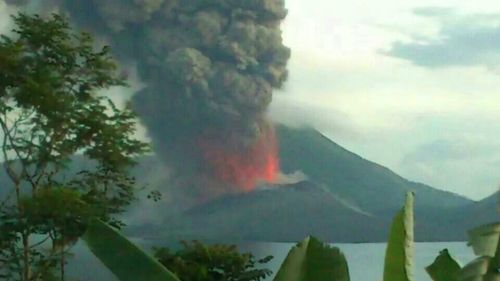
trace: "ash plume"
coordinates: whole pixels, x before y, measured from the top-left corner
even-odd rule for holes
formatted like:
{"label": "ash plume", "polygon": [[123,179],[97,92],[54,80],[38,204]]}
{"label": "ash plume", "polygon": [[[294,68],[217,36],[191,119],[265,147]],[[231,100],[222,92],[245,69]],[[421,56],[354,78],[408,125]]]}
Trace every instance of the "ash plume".
{"label": "ash plume", "polygon": [[[248,190],[260,181],[272,181],[279,171],[279,165],[274,130],[265,115],[272,98],[273,89],[280,88],[287,77],[287,63],[291,51],[283,45],[280,24],[287,14],[283,0],[43,0],[46,11],[50,1],[53,8],[67,14],[73,23],[106,40],[121,61],[136,64],[140,78],[147,86],[133,97],[133,104],[152,140],[156,153],[182,177],[188,180],[203,178],[205,183],[223,184],[223,190],[232,188]],[[9,0],[11,4],[40,6],[40,1],[23,1]]]}

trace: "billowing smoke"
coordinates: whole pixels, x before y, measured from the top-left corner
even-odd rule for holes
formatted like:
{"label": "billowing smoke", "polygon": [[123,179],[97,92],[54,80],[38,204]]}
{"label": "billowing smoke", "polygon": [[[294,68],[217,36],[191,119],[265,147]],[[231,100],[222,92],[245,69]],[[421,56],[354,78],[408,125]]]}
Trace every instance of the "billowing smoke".
{"label": "billowing smoke", "polygon": [[[220,183],[230,189],[250,190],[260,181],[271,182],[276,178],[279,168],[276,139],[272,125],[266,119],[266,110],[272,99],[273,88],[280,88],[288,76],[286,67],[291,51],[283,45],[280,24],[287,14],[283,0],[54,0],[52,6],[68,13],[73,22],[108,41],[119,58],[124,62],[136,64],[140,78],[147,86],[134,96],[133,103],[150,135],[157,153],[184,178],[197,177]],[[35,6],[41,1],[18,1],[12,0],[8,2]]]}

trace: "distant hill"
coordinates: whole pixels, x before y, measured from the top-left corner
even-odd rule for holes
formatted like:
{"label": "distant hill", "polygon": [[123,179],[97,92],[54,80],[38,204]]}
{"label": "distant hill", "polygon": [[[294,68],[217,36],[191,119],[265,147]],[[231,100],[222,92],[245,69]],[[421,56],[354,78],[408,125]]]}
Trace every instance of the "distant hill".
{"label": "distant hill", "polygon": [[[441,241],[462,240],[466,239],[466,229],[499,219],[496,209],[498,193],[479,202],[475,202],[462,196],[436,189],[427,185],[406,180],[385,167],[364,159],[340,146],[313,129],[293,129],[278,125],[277,132],[279,139],[282,170],[286,173],[301,171],[309,177],[307,181],[287,186],[269,186],[265,189],[248,193],[228,195],[186,210],[186,203],[170,197],[167,203],[137,202],[124,217],[130,224],[126,231],[130,236],[166,239],[194,239],[277,241],[295,241],[311,233],[326,241],[343,242],[376,242],[385,240],[392,217],[400,209],[407,191],[413,191],[416,195],[416,240],[421,241]],[[167,169],[154,155],[139,159],[139,165],[132,173],[138,177],[140,183],[164,191],[172,188]],[[89,167],[90,162],[76,156],[71,167]],[[4,172],[0,169],[0,185],[8,186],[9,182]],[[6,196],[7,188],[0,188],[0,197]],[[164,196],[171,197],[171,193]]]}
{"label": "distant hill", "polygon": [[478,222],[491,222],[500,220],[500,213],[497,211],[499,206],[500,198],[500,191],[480,201],[458,209],[453,212],[455,224],[461,225],[467,229],[476,226]]}
{"label": "distant hill", "polygon": [[301,170],[314,182],[322,184],[331,192],[362,209],[373,214],[381,214],[392,213],[399,208],[407,191],[415,191],[417,199],[416,204],[417,209],[437,208],[442,209],[459,207],[472,203],[469,199],[452,193],[439,190],[423,184],[408,181],[385,167],[364,159],[357,155],[345,149],[313,129],[295,129],[279,126],[278,131],[282,169],[286,172]]}
{"label": "distant hill", "polygon": [[182,236],[182,232],[186,231],[189,236],[196,236],[199,232],[213,239],[248,240],[273,241],[297,241],[308,235],[312,234],[322,239],[343,242],[364,242],[383,239],[386,233],[385,228],[386,223],[383,218],[375,217],[352,208],[336,198],[329,192],[318,187],[309,181],[275,189],[264,190],[243,195],[230,195],[194,208],[187,212],[183,223],[172,225],[176,235]]}
{"label": "distant hill", "polygon": [[311,233],[327,241],[344,242],[365,242],[384,241],[393,215],[400,209],[406,192],[413,191],[416,195],[416,240],[421,241],[440,241],[465,240],[468,227],[496,220],[494,200],[490,198],[480,202],[475,202],[462,196],[433,188],[424,184],[409,181],[382,166],[364,159],[340,146],[313,129],[295,129],[279,126],[277,132],[279,139],[282,170],[287,173],[301,171],[308,176],[309,181],[287,186],[271,187],[266,190],[259,190],[249,193],[225,196],[183,212],[168,216],[160,223],[139,225],[129,228],[129,233],[137,236],[141,235],[179,239],[202,238],[225,240],[294,241]]}

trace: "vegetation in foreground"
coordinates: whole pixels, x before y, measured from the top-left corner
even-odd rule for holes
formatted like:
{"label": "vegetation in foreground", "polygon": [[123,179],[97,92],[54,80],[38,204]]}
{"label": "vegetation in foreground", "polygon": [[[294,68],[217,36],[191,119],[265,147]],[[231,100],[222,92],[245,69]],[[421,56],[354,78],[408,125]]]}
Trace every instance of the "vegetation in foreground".
{"label": "vegetation in foreground", "polygon": [[224,245],[220,244],[210,245],[206,245],[198,241],[187,242],[181,241],[182,248],[174,253],[167,248],[161,248],[155,249],[154,257],[162,264],[182,280],[187,281],[259,281],[271,275],[272,271],[261,267],[271,260],[274,257],[270,256],[257,260],[251,253],[239,253],[235,245]]}
{"label": "vegetation in foreground", "polygon": [[[489,224],[469,231],[470,240],[469,242],[478,258],[462,267],[454,260],[446,249],[442,250],[434,263],[426,268],[433,281],[495,281],[500,279],[500,222]],[[308,237],[292,248],[275,277],[273,281],[346,281],[350,280],[347,261],[340,249],[321,242],[313,237]],[[408,193],[405,205],[395,217],[391,229],[386,252],[383,281],[413,281],[414,226],[413,207],[414,197],[413,193]],[[133,268],[126,268],[125,264],[130,264],[139,259],[149,259],[153,265],[156,261],[135,246],[128,251],[121,251],[119,255],[113,254],[124,248],[125,244],[132,245],[129,241],[114,230],[114,237],[110,236],[106,239],[124,242],[110,245],[102,242],[100,247],[92,247],[100,239],[99,232],[93,232],[85,237],[90,243],[92,251],[97,255],[112,272],[123,281],[139,280],[144,276],[141,269]],[[170,271],[161,271],[157,270],[158,274],[153,276],[149,275],[147,280],[198,280],[196,279],[181,279],[183,275],[179,274],[180,279]],[[101,221],[94,221],[90,229],[99,228],[106,229],[112,229]],[[215,280],[246,280],[237,276],[232,279],[228,275]],[[166,263],[167,269],[176,270],[176,266],[171,263]],[[163,265],[157,264],[162,270],[166,270]],[[117,266],[118,259],[121,265]]]}
{"label": "vegetation in foreground", "polygon": [[[129,176],[128,170],[135,164],[134,159],[148,150],[147,144],[134,139],[136,119],[130,108],[119,109],[111,99],[97,93],[114,86],[125,86],[124,77],[120,75],[107,47],[95,51],[93,40],[89,34],[73,32],[65,19],[57,15],[44,19],[38,16],[29,16],[21,13],[13,17],[16,26],[11,37],[2,35],[0,41],[0,145],[4,168],[11,182],[3,183],[2,189],[9,188],[8,195],[0,204],[0,278],[4,280],[64,280],[66,257],[70,248],[86,230],[87,221],[97,218],[118,227],[122,224],[113,217],[122,211],[134,198],[135,179]],[[82,154],[93,161],[93,167],[69,171],[68,164],[74,154]]]}

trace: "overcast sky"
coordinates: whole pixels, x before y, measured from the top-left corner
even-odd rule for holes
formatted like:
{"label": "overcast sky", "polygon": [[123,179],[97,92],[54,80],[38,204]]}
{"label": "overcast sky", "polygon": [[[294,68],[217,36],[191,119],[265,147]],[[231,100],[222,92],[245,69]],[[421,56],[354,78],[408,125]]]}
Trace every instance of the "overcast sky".
{"label": "overcast sky", "polygon": [[[348,149],[370,160],[388,167],[406,178],[465,195],[474,199],[481,199],[497,190],[500,179],[500,2],[479,0],[471,1],[453,0],[385,0],[373,1],[287,0],[289,15],[283,26],[286,44],[293,49],[290,65],[290,78],[284,89],[275,95],[270,111],[272,119],[291,125],[311,125]],[[0,30],[6,30],[9,8],[0,0]]]}
{"label": "overcast sky", "polygon": [[388,167],[406,178],[465,195],[475,199],[480,199],[496,191],[500,180],[500,1],[426,0],[395,1],[391,0],[367,1],[287,0],[289,15],[284,25],[285,42],[292,48],[289,81],[285,89],[275,96],[271,110],[272,118],[282,122],[298,125],[311,124],[335,141],[363,157]]}

